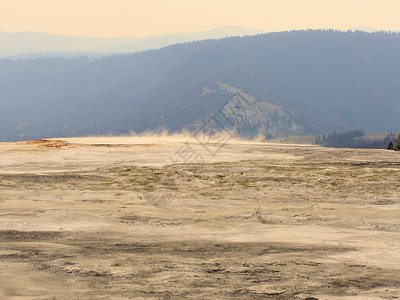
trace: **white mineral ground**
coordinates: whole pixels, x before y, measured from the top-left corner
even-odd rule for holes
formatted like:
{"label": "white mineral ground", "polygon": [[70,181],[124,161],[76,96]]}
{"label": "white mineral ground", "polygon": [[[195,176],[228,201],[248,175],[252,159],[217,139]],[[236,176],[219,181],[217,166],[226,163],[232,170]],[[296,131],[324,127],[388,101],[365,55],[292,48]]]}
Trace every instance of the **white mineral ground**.
{"label": "white mineral ground", "polygon": [[304,299],[311,297],[322,299],[393,299],[400,297],[400,153],[386,150],[344,149],[323,148],[310,145],[269,144],[258,141],[245,141],[223,137],[197,140],[188,135],[154,136],[67,138],[0,144],[0,299],[164,299],[246,299]]}

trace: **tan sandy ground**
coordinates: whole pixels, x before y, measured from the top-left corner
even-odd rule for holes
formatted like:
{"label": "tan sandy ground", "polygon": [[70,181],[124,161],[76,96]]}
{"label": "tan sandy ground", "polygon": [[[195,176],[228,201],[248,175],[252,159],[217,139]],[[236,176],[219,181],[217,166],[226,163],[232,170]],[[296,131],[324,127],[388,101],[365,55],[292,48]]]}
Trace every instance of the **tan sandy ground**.
{"label": "tan sandy ground", "polygon": [[0,143],[0,299],[180,299],[184,298],[203,299],[308,299],[394,299],[400,296],[400,153],[378,150],[331,149],[310,146],[269,144],[251,142],[231,141],[227,144],[199,144],[196,140],[160,137],[125,138],[82,138],[12,143]]}

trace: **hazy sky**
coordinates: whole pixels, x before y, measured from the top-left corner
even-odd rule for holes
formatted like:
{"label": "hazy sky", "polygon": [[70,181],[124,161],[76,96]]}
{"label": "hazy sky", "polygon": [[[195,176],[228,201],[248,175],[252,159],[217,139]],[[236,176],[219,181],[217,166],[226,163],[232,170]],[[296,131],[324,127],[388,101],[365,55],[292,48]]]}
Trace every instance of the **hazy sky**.
{"label": "hazy sky", "polygon": [[145,36],[173,32],[201,31],[225,25],[235,25],[268,31],[274,31],[310,28],[334,28],[346,30],[358,26],[364,26],[387,30],[400,30],[400,0],[0,0],[0,30],[12,32],[27,31],[40,31],[73,35],[84,35],[104,37],[131,36]]}

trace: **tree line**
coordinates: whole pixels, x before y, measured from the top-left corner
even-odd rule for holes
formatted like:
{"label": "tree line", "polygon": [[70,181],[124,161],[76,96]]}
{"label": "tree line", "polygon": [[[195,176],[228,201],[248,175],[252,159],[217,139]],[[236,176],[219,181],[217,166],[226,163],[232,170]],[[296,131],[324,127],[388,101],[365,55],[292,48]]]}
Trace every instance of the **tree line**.
{"label": "tree line", "polygon": [[316,144],[327,147],[346,148],[358,148],[381,149],[387,149],[399,151],[400,149],[400,136],[393,133],[387,135],[384,139],[380,140],[373,140],[365,139],[365,131],[360,129],[356,129],[351,131],[338,133],[334,132],[333,134],[318,136],[316,138]]}

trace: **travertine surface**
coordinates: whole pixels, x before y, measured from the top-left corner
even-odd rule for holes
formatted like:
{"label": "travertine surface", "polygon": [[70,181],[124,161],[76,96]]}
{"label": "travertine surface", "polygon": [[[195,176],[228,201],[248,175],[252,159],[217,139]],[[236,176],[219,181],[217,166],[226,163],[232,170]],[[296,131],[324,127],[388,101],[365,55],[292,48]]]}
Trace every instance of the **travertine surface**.
{"label": "travertine surface", "polygon": [[165,298],[224,299],[262,298],[281,299],[392,299],[400,296],[400,153],[382,150],[332,149],[310,146],[272,144],[231,140],[225,144],[208,141],[204,145],[188,137],[132,137],[128,138],[82,138],[12,143],[0,143],[0,299],[161,299]]}

